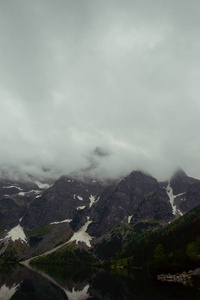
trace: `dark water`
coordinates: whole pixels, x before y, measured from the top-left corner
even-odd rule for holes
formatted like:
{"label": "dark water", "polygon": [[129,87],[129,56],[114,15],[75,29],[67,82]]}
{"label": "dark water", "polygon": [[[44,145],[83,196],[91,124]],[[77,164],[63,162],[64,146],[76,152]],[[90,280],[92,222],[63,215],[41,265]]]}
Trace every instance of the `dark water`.
{"label": "dark water", "polygon": [[21,265],[16,266],[0,266],[0,300],[6,300],[10,299],[14,300],[18,299],[22,300],[27,299],[39,299],[43,300],[47,299],[60,300],[64,299],[75,300],[96,299],[115,300],[122,299],[127,300],[131,299],[138,300],[191,300],[200,299],[200,290],[175,284],[164,284],[150,279],[145,273],[140,270],[134,270],[130,272],[126,270],[117,270],[109,272],[102,270],[95,270],[84,268],[77,268],[65,266],[61,267],[53,266],[40,266],[40,270],[34,271],[27,268]]}

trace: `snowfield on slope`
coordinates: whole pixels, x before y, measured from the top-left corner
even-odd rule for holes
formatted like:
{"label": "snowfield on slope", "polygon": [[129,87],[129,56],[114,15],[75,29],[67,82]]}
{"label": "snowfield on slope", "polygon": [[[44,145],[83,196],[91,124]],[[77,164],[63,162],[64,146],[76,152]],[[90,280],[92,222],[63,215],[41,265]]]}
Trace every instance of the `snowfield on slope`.
{"label": "snowfield on slope", "polygon": [[169,181],[167,188],[165,188],[170,201],[170,203],[172,207],[172,211],[173,215],[180,214],[178,215],[183,215],[181,211],[177,209],[176,205],[174,203],[175,198],[180,196],[186,193],[182,193],[175,195],[173,194],[173,190],[171,186],[170,187],[170,183]]}
{"label": "snowfield on slope", "polygon": [[78,244],[78,242],[83,242],[89,247],[91,247],[91,243],[90,242],[92,239],[92,237],[87,233],[86,232],[87,229],[89,224],[93,222],[91,221],[89,221],[89,217],[87,217],[87,222],[76,232],[74,234],[70,240],[69,239],[68,243],[75,241],[76,241],[76,244]]}
{"label": "snowfield on slope", "polygon": [[91,206],[95,203],[97,203],[100,197],[99,196],[96,200],[96,196],[94,196],[91,194],[89,198],[90,202],[89,206],[91,209]]}
{"label": "snowfield on slope", "polygon": [[10,230],[7,234],[6,236],[3,240],[12,238],[10,239],[13,241],[15,241],[20,239],[21,240],[26,243],[27,243],[27,239],[22,227],[21,226],[20,224]]}

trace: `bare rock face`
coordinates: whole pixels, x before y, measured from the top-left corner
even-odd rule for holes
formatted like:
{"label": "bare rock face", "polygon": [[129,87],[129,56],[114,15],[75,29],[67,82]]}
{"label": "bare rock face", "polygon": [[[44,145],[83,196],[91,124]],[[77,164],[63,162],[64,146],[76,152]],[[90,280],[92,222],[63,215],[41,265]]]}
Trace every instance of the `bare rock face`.
{"label": "bare rock face", "polygon": [[191,185],[192,184],[199,181],[200,182],[199,180],[193,178],[186,175],[186,173],[182,170],[178,170],[178,171],[174,173],[170,180],[170,184],[172,188],[175,195],[177,195],[186,192],[187,190]]}
{"label": "bare rock face", "polygon": [[118,223],[131,220],[130,221],[134,223],[140,220],[145,219],[170,220],[173,218],[171,206],[167,195],[165,189],[160,186],[156,179],[141,172],[135,171],[137,172],[133,172],[122,180],[115,186],[102,195],[96,206],[96,209],[93,218],[94,223],[90,225],[88,231],[92,234],[99,236],[102,232],[111,228]]}
{"label": "bare rock face", "polygon": [[30,229],[36,229],[48,224],[52,222],[57,222],[62,221],[66,219],[72,220],[76,216],[80,215],[84,217],[76,217],[79,221],[73,229],[79,229],[86,221],[86,216],[82,212],[82,210],[86,210],[90,207],[91,199],[98,199],[99,196],[104,187],[101,183],[93,180],[89,181],[82,181],[70,178],[66,176],[62,176],[48,189],[44,191],[41,197],[35,199],[30,205],[22,221],[23,226]]}
{"label": "bare rock face", "polygon": [[188,271],[188,272],[179,273],[173,274],[161,274],[157,275],[157,280],[159,280],[165,282],[169,282],[180,283],[184,285],[193,286],[193,282],[194,282],[197,276],[198,279],[200,274],[200,270],[198,267],[197,269]]}
{"label": "bare rock face", "polygon": [[179,170],[171,177],[170,182],[170,184],[173,190],[173,194],[175,195],[175,203],[178,209],[184,214],[186,213],[197,206],[200,205],[200,180],[187,176],[185,172],[181,170]]}
{"label": "bare rock face", "polygon": [[8,230],[14,227],[18,224],[19,224],[19,220],[23,215],[25,211],[25,208],[19,205],[13,200],[9,198],[2,198],[4,199],[0,199],[0,231],[3,230],[7,229]]}
{"label": "bare rock face", "polygon": [[200,180],[189,177],[180,169],[172,177],[169,182],[159,183],[156,179],[149,175],[139,171],[134,171],[122,179],[114,181],[114,180],[103,181],[82,176],[62,176],[51,186],[37,182],[23,183],[0,180],[0,234],[3,235],[5,229],[9,230],[20,224],[27,235],[28,242],[31,249],[35,247],[39,251],[43,251],[48,248],[46,244],[54,246],[67,240],[72,234],[80,229],[89,219],[90,223],[87,229],[88,234],[95,238],[100,238],[108,234],[117,226],[122,223],[126,223],[127,227],[131,227],[131,225],[149,220],[163,221],[168,222],[178,217],[178,214],[172,214],[173,209],[176,205],[176,210],[183,214],[200,204]]}
{"label": "bare rock face", "polygon": [[200,205],[200,181],[197,181],[195,182],[189,186],[180,204],[180,208],[183,213],[187,213],[189,211],[193,208],[199,205]]}

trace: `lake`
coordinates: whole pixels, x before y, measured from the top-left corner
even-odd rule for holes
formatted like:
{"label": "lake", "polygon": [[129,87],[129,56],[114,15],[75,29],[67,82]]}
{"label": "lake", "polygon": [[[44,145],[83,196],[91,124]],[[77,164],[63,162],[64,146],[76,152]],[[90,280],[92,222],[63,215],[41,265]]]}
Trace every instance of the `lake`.
{"label": "lake", "polygon": [[45,299],[60,300],[76,300],[97,299],[110,300],[108,299],[118,300],[122,299],[127,300],[131,299],[138,300],[177,300],[200,299],[200,291],[194,288],[186,287],[180,284],[171,284],[163,283],[150,279],[146,273],[139,270],[133,270],[129,271],[125,269],[120,269],[108,271],[99,269],[95,269],[80,267],[62,266],[62,267],[53,265],[45,266],[41,266],[35,271],[21,265],[14,266],[6,265],[0,267],[0,300],[7,300],[11,299],[28,300],[36,299],[47,300]]}

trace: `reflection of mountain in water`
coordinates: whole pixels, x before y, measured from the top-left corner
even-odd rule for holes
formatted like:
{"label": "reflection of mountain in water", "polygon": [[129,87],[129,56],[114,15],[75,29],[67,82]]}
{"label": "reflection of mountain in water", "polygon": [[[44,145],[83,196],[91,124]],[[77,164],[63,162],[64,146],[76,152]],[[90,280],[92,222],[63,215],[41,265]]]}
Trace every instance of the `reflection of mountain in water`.
{"label": "reflection of mountain in water", "polygon": [[1,265],[0,268],[1,279],[0,282],[0,300],[10,300],[8,299],[16,300],[22,299],[53,300],[51,299],[58,300],[67,300],[66,294],[58,287],[37,273],[30,270],[23,266],[17,265],[18,266],[6,265]]}
{"label": "reflection of mountain in water", "polygon": [[[107,271],[95,269],[95,270],[83,268],[76,266],[71,267],[66,265],[61,267],[55,266],[46,266],[42,265],[41,270],[35,271],[31,270],[23,266],[12,267],[8,266],[0,266],[1,281],[0,282],[0,300],[7,300],[31,299],[44,300],[77,300],[96,299],[100,300],[123,299],[130,300],[134,299],[143,300],[156,300],[160,299],[165,300],[178,300],[176,299],[186,300],[190,299],[195,300],[200,299],[200,291],[193,288],[188,288],[184,286],[176,284],[164,284],[156,281],[152,281],[147,275],[140,270],[125,270],[127,269]],[[38,273],[40,271],[42,275]]]}

